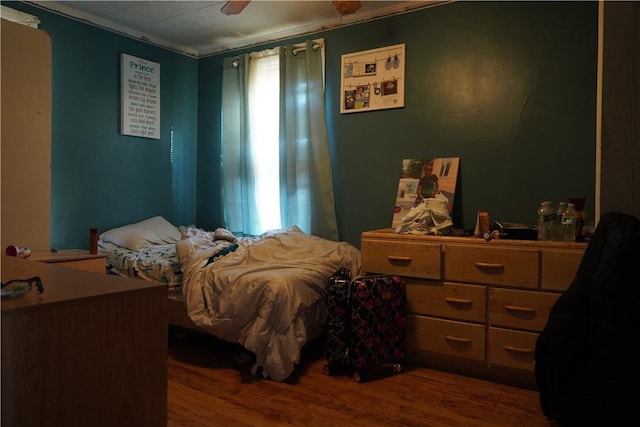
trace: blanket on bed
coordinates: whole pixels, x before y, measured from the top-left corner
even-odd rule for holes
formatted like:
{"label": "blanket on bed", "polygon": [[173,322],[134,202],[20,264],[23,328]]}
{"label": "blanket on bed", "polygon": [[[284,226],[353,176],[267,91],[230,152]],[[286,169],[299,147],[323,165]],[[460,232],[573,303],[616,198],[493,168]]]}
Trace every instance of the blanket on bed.
{"label": "blanket on bed", "polygon": [[236,239],[227,231],[221,228],[207,235],[200,233],[193,238],[197,247],[188,249],[189,239],[180,244],[190,255],[183,265],[183,293],[189,317],[197,326],[222,339],[239,343],[256,355],[255,373],[260,366],[264,376],[279,381],[286,379],[299,361],[300,351],[304,344],[324,332],[326,316],[325,290],[331,274],[340,267],[349,268],[354,276],[360,273],[360,250],[345,242],[336,242],[309,235],[295,227],[268,232],[257,238]]}

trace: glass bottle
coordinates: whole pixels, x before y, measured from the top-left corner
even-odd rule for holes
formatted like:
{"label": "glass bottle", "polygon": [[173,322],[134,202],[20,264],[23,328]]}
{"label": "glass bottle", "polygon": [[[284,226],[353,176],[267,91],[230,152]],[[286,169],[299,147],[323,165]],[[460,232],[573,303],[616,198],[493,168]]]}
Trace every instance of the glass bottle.
{"label": "glass bottle", "polygon": [[557,241],[563,241],[562,230],[562,216],[567,207],[568,202],[563,201],[558,203],[558,207],[555,214],[553,225],[552,240]]}
{"label": "glass bottle", "polygon": [[538,219],[537,223],[538,229],[538,240],[551,240],[551,236],[552,230],[553,219],[555,212],[551,201],[543,201],[540,206],[537,212]]}
{"label": "glass bottle", "polygon": [[575,208],[573,203],[568,203],[567,207],[564,211],[562,217],[561,223],[562,233],[562,240],[566,242],[576,242],[576,230],[578,218]]}

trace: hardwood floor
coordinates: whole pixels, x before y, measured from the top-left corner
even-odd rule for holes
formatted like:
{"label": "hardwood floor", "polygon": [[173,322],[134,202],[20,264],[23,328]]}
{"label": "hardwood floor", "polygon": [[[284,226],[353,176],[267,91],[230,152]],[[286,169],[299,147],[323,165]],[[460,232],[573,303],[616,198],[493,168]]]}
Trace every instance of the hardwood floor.
{"label": "hardwood floor", "polygon": [[406,426],[452,427],[479,426],[549,427],[549,423],[539,410],[538,392],[403,364],[402,373],[394,374],[384,367],[376,371],[367,382],[357,383],[348,375],[324,375],[321,370],[324,364],[321,341],[309,344],[303,350],[300,366],[286,382],[278,382],[250,374],[254,361],[242,348],[204,335],[171,331],[169,337],[168,378],[168,427],[193,426]]}

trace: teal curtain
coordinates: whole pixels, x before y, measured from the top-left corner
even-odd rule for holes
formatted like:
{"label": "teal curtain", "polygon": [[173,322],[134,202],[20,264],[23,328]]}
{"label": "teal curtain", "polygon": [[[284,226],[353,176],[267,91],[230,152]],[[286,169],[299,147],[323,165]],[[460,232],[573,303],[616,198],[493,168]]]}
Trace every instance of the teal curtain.
{"label": "teal curtain", "polygon": [[221,144],[221,162],[220,166],[222,187],[221,198],[223,209],[224,227],[236,234],[243,235],[260,234],[252,226],[252,212],[256,212],[253,180],[249,179],[251,175],[251,164],[246,160],[249,149],[248,127],[246,125],[248,119],[246,105],[244,101],[247,97],[248,85],[248,67],[249,55],[244,54],[237,57],[225,58],[223,65]]}
{"label": "teal curtain", "polygon": [[304,49],[288,46],[280,50],[280,86],[281,90],[280,141],[280,167],[281,177],[280,196],[281,215],[284,225],[297,225],[302,229],[312,234],[332,240],[338,240],[338,234],[332,176],[325,116],[324,82],[322,49],[308,40]]}
{"label": "teal curtain", "polygon": [[[280,207],[282,227],[296,225],[308,233],[332,240],[338,240],[338,234],[332,176],[325,117],[323,61],[322,50],[310,40],[304,47],[285,46],[280,48],[280,122],[279,127]],[[252,145],[259,144],[259,135],[252,138],[248,130],[248,106],[249,68],[250,54],[234,58],[227,58],[223,65],[221,157],[222,198],[225,227],[238,235],[257,235],[268,230],[261,230],[257,219],[260,212],[255,200],[255,177],[252,166]]]}

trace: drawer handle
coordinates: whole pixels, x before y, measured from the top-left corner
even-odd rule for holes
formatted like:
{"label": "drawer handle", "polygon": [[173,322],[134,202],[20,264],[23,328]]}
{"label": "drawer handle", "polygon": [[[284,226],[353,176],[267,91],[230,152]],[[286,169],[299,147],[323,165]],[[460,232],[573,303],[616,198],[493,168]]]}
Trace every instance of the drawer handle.
{"label": "drawer handle", "polygon": [[477,267],[484,268],[499,269],[504,267],[504,264],[498,263],[492,263],[480,262],[476,262],[475,264]]}
{"label": "drawer handle", "polygon": [[445,338],[448,342],[449,341],[460,343],[470,343],[471,341],[471,339],[467,338],[458,337],[447,335],[446,334]]}
{"label": "drawer handle", "polygon": [[397,256],[391,255],[387,258],[391,261],[411,261],[412,259],[411,257],[407,256]]}
{"label": "drawer handle", "polygon": [[445,299],[446,302],[457,304],[471,304],[472,302],[472,300],[459,298],[447,297]]}
{"label": "drawer handle", "polygon": [[505,308],[508,312],[509,311],[524,313],[534,313],[536,308],[518,306],[508,305],[506,305]]}
{"label": "drawer handle", "polygon": [[534,352],[535,351],[531,348],[524,348],[507,345],[503,347],[506,351],[510,351],[520,353],[524,353],[529,354]]}

